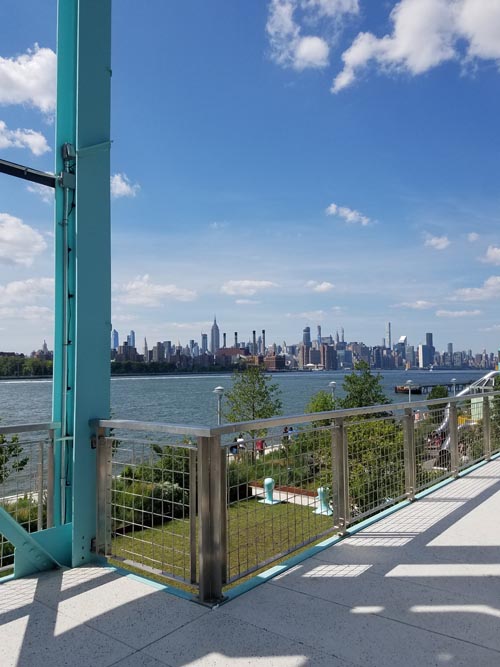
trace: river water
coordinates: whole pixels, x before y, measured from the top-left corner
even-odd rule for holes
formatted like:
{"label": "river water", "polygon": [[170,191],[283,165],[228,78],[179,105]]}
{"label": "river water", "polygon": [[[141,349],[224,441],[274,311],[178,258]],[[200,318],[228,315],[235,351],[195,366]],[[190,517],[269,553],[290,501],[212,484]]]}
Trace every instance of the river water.
{"label": "river water", "polygon": [[[212,389],[221,384],[227,391],[232,383],[230,374],[210,374],[206,375],[177,375],[134,377],[112,377],[111,382],[111,417],[117,419],[129,419],[191,425],[215,425],[217,420],[217,398]],[[52,382],[48,380],[0,381],[0,424],[5,425],[50,421]],[[329,391],[329,382],[336,381],[336,396],[344,396],[342,386],[346,373],[321,371],[317,372],[295,372],[274,374],[273,379],[280,387],[284,415],[302,414],[310,398],[321,389]],[[454,378],[459,382],[474,381],[486,373],[482,370],[452,371],[388,371],[382,377],[382,385],[389,400],[393,402],[402,402],[406,400],[405,396],[394,393],[394,386],[403,384],[410,379],[416,384],[447,384]],[[412,396],[412,400],[422,400],[426,396]]]}

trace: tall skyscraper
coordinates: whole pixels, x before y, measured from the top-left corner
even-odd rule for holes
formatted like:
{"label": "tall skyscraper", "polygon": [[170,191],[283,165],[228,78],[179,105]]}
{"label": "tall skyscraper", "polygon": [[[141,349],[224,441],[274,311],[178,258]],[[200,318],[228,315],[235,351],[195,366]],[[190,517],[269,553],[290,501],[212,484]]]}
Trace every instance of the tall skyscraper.
{"label": "tall skyscraper", "polygon": [[131,330],[128,336],[127,337],[127,343],[129,347],[136,347],[135,342],[135,331]]}
{"label": "tall skyscraper", "polygon": [[145,336],[144,341],[143,350],[144,362],[147,363],[149,362],[149,351],[146,338]]}
{"label": "tall skyscraper", "polygon": [[206,354],[208,351],[208,334],[202,332],[201,337],[201,346],[202,354]]}
{"label": "tall skyscraper", "polygon": [[119,334],[117,330],[113,329],[111,335],[111,349],[118,350],[119,344]]}
{"label": "tall skyscraper", "polygon": [[308,326],[303,329],[303,344],[307,347],[311,347],[311,338],[310,327]]}
{"label": "tall skyscraper", "polygon": [[321,325],[317,325],[317,337],[318,349],[321,345],[322,341],[322,332]]}
{"label": "tall skyscraper", "polygon": [[210,349],[211,353],[215,355],[220,348],[220,333],[219,328],[216,321],[216,317],[214,315],[214,321],[211,330],[211,345]]}
{"label": "tall skyscraper", "polygon": [[386,344],[388,349],[392,350],[392,345],[391,326],[391,322],[387,322],[386,331]]}

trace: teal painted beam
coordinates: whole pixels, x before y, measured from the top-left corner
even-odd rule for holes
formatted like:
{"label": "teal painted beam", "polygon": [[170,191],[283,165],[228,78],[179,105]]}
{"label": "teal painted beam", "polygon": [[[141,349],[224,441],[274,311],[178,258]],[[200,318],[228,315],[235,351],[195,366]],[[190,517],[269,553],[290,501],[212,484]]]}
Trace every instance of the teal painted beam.
{"label": "teal painted beam", "polygon": [[14,562],[14,577],[17,578],[30,575],[38,571],[42,571],[59,567],[59,564],[47,550],[43,547],[14,519],[0,506],[0,534],[15,547]]}
{"label": "teal painted beam", "polygon": [[75,235],[75,272],[74,311],[75,323],[74,346],[74,436],[72,482],[73,500],[72,514],[73,532],[72,538],[73,548],[72,565],[77,566],[92,560],[91,541],[96,535],[96,451],[90,448],[91,432],[89,421],[95,418],[108,418],[110,413],[110,362],[111,298],[110,189],[110,95],[111,63],[111,0],[79,0],[77,23],[78,30],[76,96],[76,187],[77,197]]}

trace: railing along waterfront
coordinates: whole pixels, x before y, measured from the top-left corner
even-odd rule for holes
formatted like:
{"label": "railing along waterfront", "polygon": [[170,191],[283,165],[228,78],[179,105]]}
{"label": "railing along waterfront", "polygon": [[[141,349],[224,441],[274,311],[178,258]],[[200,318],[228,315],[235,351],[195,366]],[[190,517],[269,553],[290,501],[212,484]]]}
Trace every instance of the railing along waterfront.
{"label": "railing along waterfront", "polygon": [[[54,471],[54,433],[57,425],[53,423],[39,423],[11,426],[0,426],[0,507],[12,517],[28,532],[40,531],[53,525]],[[14,562],[14,547],[0,532],[0,577],[11,572]]]}
{"label": "railing along waterfront", "polygon": [[98,454],[98,509],[97,550],[128,567],[183,582],[205,602],[216,601],[222,598],[224,587],[325,536],[345,533],[349,526],[405,499],[413,500],[416,493],[500,451],[500,392],[471,396],[402,403],[270,419],[209,428],[115,420],[94,421]]}

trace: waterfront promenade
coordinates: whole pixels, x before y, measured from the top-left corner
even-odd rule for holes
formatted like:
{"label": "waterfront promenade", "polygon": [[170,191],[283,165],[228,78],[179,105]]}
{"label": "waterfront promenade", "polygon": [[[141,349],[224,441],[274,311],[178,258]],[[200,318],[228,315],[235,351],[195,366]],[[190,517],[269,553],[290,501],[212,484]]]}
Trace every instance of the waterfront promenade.
{"label": "waterfront promenade", "polygon": [[267,667],[362,667],[499,666],[500,658],[500,536],[497,519],[500,512],[500,460],[495,460],[444,486],[313,556],[213,610],[165,592],[165,588],[103,567],[55,571],[0,585],[0,641],[3,667],[33,667],[70,665],[99,667],[224,666],[260,665]]}

